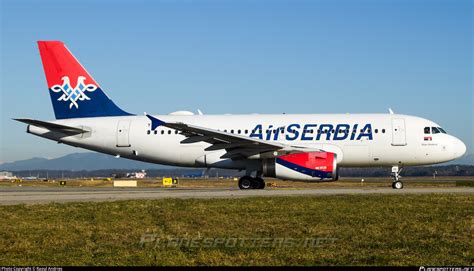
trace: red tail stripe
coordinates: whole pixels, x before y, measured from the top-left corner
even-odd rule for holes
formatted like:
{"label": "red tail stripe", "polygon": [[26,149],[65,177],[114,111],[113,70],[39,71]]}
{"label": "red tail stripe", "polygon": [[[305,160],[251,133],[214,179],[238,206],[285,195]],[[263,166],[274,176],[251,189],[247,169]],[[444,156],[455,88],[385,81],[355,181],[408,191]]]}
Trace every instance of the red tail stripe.
{"label": "red tail stripe", "polygon": [[62,41],[38,41],[39,49],[48,86],[50,89],[54,84],[62,85],[64,76],[69,76],[71,87],[76,87],[78,76],[82,76],[86,77],[85,84],[93,84],[99,87],[96,82],[66,47]]}

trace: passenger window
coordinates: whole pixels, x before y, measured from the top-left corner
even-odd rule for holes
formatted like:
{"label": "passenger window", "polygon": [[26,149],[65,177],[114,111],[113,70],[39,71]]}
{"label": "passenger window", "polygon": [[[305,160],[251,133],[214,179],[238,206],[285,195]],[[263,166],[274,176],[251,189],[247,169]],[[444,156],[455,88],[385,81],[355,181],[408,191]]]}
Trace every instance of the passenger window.
{"label": "passenger window", "polygon": [[385,133],[385,129],[382,129],[382,133]]}
{"label": "passenger window", "polygon": [[433,134],[437,134],[441,132],[435,127],[430,127],[432,128],[432,132]]}
{"label": "passenger window", "polygon": [[375,129],[375,133],[378,133],[378,129]]}
{"label": "passenger window", "polygon": [[424,130],[424,134],[430,134],[430,127],[425,127]]}
{"label": "passenger window", "polygon": [[147,134],[149,135],[151,133],[150,130],[147,130]]}

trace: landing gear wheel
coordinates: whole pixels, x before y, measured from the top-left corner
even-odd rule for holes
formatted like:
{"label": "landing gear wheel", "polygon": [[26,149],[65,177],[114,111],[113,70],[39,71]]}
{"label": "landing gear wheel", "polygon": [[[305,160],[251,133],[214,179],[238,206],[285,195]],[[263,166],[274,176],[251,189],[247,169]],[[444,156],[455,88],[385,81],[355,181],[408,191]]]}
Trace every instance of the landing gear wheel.
{"label": "landing gear wheel", "polygon": [[254,189],[264,189],[265,187],[265,182],[262,178],[258,177],[257,177],[253,179],[255,186],[254,184]]}
{"label": "landing gear wheel", "polygon": [[252,187],[250,188],[255,189],[259,189],[260,185],[260,184],[256,178],[252,178]]}
{"label": "landing gear wheel", "polygon": [[238,184],[239,188],[243,190],[245,189],[249,189],[253,188],[253,178],[249,176],[244,176],[240,178]]}
{"label": "landing gear wheel", "polygon": [[392,183],[392,188],[397,189],[403,189],[403,183],[401,181],[397,181]]}

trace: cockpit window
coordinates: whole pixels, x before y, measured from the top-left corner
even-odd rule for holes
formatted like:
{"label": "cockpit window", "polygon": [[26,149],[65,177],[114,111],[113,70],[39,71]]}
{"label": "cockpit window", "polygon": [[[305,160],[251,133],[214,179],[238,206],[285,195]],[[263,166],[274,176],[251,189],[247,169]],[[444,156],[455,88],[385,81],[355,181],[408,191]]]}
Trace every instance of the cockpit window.
{"label": "cockpit window", "polygon": [[438,130],[442,133],[447,134],[447,132],[443,129],[441,127],[437,127]]}
{"label": "cockpit window", "polygon": [[431,130],[430,132],[430,127],[425,127],[424,130],[424,134],[430,134]]}
{"label": "cockpit window", "polygon": [[437,129],[439,128],[433,127],[431,127],[432,129],[433,134],[435,134],[442,133]]}

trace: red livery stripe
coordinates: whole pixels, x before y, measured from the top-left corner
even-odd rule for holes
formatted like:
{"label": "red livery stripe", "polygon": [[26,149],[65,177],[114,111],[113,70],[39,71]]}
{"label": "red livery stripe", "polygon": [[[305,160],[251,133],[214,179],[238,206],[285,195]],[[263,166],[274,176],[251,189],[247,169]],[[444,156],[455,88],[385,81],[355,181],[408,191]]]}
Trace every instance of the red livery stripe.
{"label": "red livery stripe", "polygon": [[82,76],[86,77],[84,84],[93,84],[99,87],[99,86],[90,75],[66,47],[62,41],[38,41],[39,49],[48,86],[49,89],[54,85],[63,85],[62,77],[68,76],[72,87],[76,86],[78,77]]}
{"label": "red livery stripe", "polygon": [[279,156],[278,158],[285,161],[307,168],[312,170],[316,170],[328,172],[333,172],[333,161],[335,158],[334,153],[328,152],[306,152],[304,153],[297,153]]}

